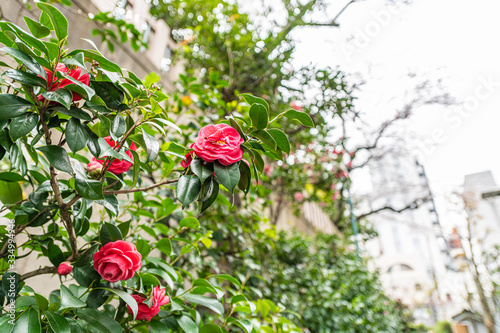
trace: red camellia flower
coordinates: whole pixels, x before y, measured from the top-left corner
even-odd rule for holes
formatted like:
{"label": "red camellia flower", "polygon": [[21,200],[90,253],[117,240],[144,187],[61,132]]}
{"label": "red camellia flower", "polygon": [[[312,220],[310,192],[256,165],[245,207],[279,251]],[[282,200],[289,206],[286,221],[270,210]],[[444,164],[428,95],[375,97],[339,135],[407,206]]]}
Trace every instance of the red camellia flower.
{"label": "red camellia flower", "polygon": [[191,146],[194,150],[195,154],[206,162],[211,162],[218,160],[223,165],[230,165],[239,161],[243,155],[243,150],[240,146],[244,141],[233,127],[226,124],[219,124],[215,125],[210,125],[203,127],[200,131],[196,140]]}
{"label": "red camellia flower", "polygon": [[57,272],[59,275],[64,276],[70,274],[72,271],[72,266],[70,262],[62,262],[58,267]]}
{"label": "red camellia flower", "polygon": [[191,163],[193,158],[192,159],[192,155],[193,154],[189,153],[185,155],[185,160],[183,160],[181,161],[181,165],[183,168],[187,168]]}
{"label": "red camellia flower", "polygon": [[[67,74],[74,79],[88,86],[89,84],[89,74],[87,73],[81,75],[81,69],[80,67],[70,70],[63,64],[59,63],[54,70],[57,72],[61,72]],[[47,80],[48,84],[47,91],[54,91],[61,88],[74,83],[70,80],[65,78],[59,80],[50,69],[44,68],[47,75]],[[78,101],[82,99],[82,97],[73,92],[73,101]],[[41,94],[37,97],[41,101],[45,101],[45,98]]]}
{"label": "red camellia flower", "polygon": [[[152,318],[159,313],[160,307],[169,303],[171,299],[165,295],[166,291],[165,289],[161,289],[159,285],[153,288],[150,299],[151,308],[143,302],[147,299],[138,295],[130,295],[135,299],[138,304],[138,313],[136,319],[141,320],[151,321]],[[129,313],[131,314],[133,313],[130,307],[127,305]]]}
{"label": "red camellia flower", "polygon": [[94,255],[93,259],[94,263],[93,264],[95,269],[105,280],[113,283],[122,280],[127,280],[131,278],[136,271],[140,269],[142,257],[134,245],[125,241],[119,240],[114,242],[110,242],[106,244]]}
{"label": "red camellia flower", "polygon": [[[107,170],[116,175],[118,175],[128,171],[132,167],[133,163],[124,160],[114,159]],[[98,159],[94,157],[91,162],[87,166],[87,171],[90,172],[89,170],[93,170],[97,169],[96,163],[101,164],[104,168],[105,159]],[[116,142],[112,140],[110,136],[104,138],[107,143],[113,148],[116,146]],[[127,149],[126,153],[133,161],[133,156],[131,152]],[[130,149],[136,151],[136,147],[135,143],[130,144]]]}

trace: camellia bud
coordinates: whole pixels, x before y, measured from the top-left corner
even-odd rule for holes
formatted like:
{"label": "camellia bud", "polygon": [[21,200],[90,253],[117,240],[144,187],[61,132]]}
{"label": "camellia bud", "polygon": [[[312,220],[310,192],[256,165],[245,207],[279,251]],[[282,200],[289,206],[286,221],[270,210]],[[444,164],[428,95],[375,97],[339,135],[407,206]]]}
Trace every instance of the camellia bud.
{"label": "camellia bud", "polygon": [[94,179],[97,179],[100,175],[102,171],[102,164],[94,160],[93,159],[87,166],[87,170],[88,176]]}
{"label": "camellia bud", "polygon": [[58,266],[57,273],[62,276],[63,276],[67,275],[71,273],[73,268],[71,264],[72,263],[65,261],[67,262],[63,262]]}
{"label": "camellia bud", "polygon": [[192,102],[191,98],[188,96],[183,96],[181,100],[182,104],[185,106],[189,106]]}

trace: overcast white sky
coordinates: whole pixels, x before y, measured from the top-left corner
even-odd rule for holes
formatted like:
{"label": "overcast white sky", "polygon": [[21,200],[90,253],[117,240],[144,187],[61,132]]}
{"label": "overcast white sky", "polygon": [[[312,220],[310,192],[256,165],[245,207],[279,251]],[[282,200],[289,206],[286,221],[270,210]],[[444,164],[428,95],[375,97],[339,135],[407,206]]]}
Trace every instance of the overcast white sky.
{"label": "overcast white sky", "polygon": [[[434,148],[429,150],[423,149],[424,161],[434,192],[440,196],[439,201],[446,200],[445,195],[463,183],[464,175],[491,169],[500,182],[500,157],[497,145],[500,141],[500,64],[500,21],[498,17],[500,2],[496,0],[415,0],[410,4],[393,7],[384,0],[368,0],[353,4],[339,18],[340,28],[326,28],[304,29],[294,31],[294,37],[298,42],[294,58],[294,65],[316,64],[322,66],[337,66],[349,73],[359,73],[367,82],[359,93],[358,108],[378,120],[391,115],[395,112],[390,103],[410,87],[405,77],[410,70],[423,79],[429,78],[435,80],[442,78],[446,90],[459,101],[466,104],[452,107],[428,107],[419,109],[407,128],[423,140],[434,141]],[[334,0],[326,16],[332,17],[339,7]],[[431,140],[433,134],[437,139]]]}

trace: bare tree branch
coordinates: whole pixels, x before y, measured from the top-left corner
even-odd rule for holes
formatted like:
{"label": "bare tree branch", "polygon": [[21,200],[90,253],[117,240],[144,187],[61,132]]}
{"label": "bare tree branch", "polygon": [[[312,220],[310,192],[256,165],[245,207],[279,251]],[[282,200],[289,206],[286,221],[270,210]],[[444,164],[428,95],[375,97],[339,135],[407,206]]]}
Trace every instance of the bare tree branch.
{"label": "bare tree branch", "polygon": [[359,220],[365,218],[370,215],[378,213],[385,210],[390,211],[397,213],[401,213],[407,210],[413,210],[418,208],[431,200],[431,196],[426,196],[424,197],[418,198],[413,201],[405,206],[401,208],[397,209],[391,206],[384,206],[374,210],[362,214],[357,216],[357,220]]}

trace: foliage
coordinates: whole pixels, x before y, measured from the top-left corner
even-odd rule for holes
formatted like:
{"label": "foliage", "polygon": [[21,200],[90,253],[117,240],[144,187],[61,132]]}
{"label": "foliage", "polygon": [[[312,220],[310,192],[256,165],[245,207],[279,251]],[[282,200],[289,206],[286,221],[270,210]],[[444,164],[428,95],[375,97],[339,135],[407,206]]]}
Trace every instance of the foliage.
{"label": "foliage", "polygon": [[452,327],[450,323],[446,321],[442,321],[437,323],[435,329],[435,333],[453,333]]}
{"label": "foliage", "polygon": [[[244,297],[244,282],[230,275],[212,274],[199,277],[178,264],[181,259],[211,246],[213,232],[203,229],[191,208],[197,208],[198,213],[205,211],[217,200],[229,203],[237,186],[244,193],[248,193],[253,179],[257,179],[264,166],[261,153],[280,158],[288,143],[288,137],[269,130],[269,125],[284,118],[296,119],[308,126],[313,126],[308,114],[284,112],[269,120],[269,105],[262,99],[246,93],[236,105],[239,111],[238,118],[229,118],[224,121],[232,126],[229,135],[244,142],[234,148],[245,152],[230,164],[209,160],[196,149],[191,164],[182,168],[176,167],[191,150],[183,146],[181,140],[193,139],[201,124],[181,125],[171,118],[170,106],[164,102],[169,97],[157,87],[158,75],[152,73],[143,80],[92,50],[66,50],[68,21],[54,6],[39,2],[40,22],[29,21],[30,34],[11,23],[0,22],[0,40],[6,47],[1,50],[11,58],[1,79],[0,114],[2,171],[1,178],[3,211],[15,224],[2,229],[2,307],[7,312],[17,295],[12,321],[6,315],[0,323],[3,332],[12,330],[12,322],[16,321],[15,331],[96,332],[164,332],[166,326],[170,331],[201,332],[253,331],[252,322],[238,316],[238,307],[242,302],[253,309],[253,303]],[[48,299],[30,287],[24,280],[57,271],[62,278],[71,272],[73,279],[50,293]],[[19,276],[9,271],[14,261],[21,260],[31,253],[48,258],[52,265]],[[206,137],[198,137],[217,149],[227,144],[225,136],[215,143]],[[11,235],[26,233],[27,242],[15,244]],[[284,320],[283,333],[295,328]],[[135,320],[137,314],[153,320]],[[236,287],[230,289],[223,282],[227,281]],[[30,193],[26,199],[22,191]],[[262,311],[258,306],[254,315]]]}

